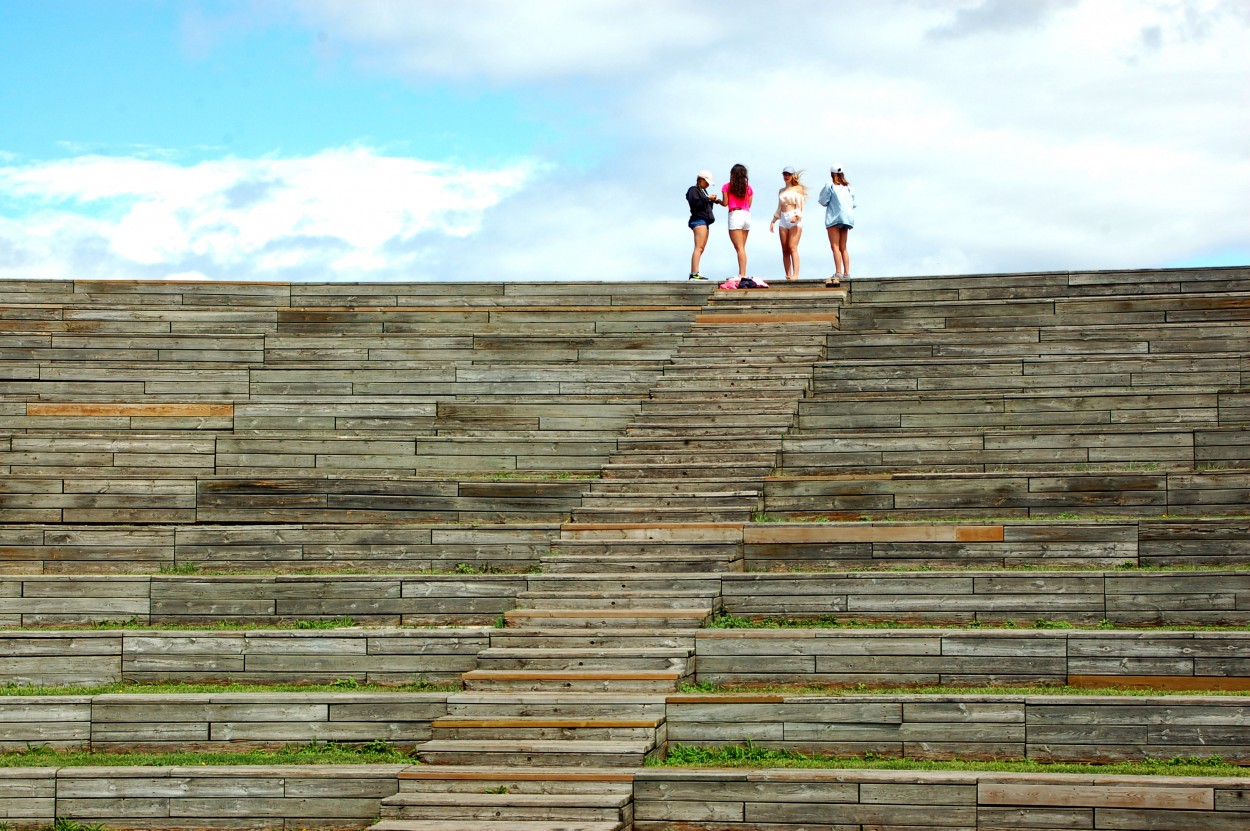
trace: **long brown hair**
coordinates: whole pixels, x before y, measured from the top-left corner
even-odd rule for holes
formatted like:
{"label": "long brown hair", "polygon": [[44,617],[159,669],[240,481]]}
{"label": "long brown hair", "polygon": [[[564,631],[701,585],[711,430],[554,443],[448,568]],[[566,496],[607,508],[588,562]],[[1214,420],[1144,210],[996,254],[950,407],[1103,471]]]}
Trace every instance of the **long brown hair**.
{"label": "long brown hair", "polygon": [[849,182],[842,170],[832,174],[832,178],[833,184],[838,185],[849,186]]}
{"label": "long brown hair", "polygon": [[735,164],[730,170],[729,193],[737,198],[745,198],[747,195],[748,179],[748,172],[746,167],[741,164]]}

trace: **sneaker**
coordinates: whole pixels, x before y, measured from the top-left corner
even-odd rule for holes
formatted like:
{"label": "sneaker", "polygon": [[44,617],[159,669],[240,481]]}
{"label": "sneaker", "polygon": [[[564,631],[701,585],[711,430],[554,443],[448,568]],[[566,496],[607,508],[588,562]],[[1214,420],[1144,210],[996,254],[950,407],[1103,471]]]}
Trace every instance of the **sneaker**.
{"label": "sneaker", "polygon": [[708,278],[703,277],[700,273],[690,273],[688,280],[705,280]]}

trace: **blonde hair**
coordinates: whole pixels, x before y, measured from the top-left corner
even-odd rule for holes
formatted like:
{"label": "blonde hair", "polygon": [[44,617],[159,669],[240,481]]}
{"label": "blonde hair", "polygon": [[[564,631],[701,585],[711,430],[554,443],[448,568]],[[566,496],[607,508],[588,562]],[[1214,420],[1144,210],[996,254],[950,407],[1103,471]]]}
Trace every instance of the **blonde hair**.
{"label": "blonde hair", "polygon": [[791,181],[789,185],[781,190],[792,189],[798,189],[805,198],[808,194],[808,188],[801,180],[801,176],[806,171],[799,170],[791,174]]}

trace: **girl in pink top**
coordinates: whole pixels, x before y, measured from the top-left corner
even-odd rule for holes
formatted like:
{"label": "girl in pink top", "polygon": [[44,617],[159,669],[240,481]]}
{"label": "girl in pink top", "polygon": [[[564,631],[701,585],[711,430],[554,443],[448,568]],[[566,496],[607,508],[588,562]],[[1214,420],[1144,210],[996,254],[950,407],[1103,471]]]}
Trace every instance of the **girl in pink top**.
{"label": "girl in pink top", "polygon": [[751,223],[749,211],[753,200],[753,190],[749,184],[747,168],[741,164],[735,164],[731,169],[729,180],[722,188],[722,202],[729,208],[728,223],[729,235],[737,255],[739,277],[746,277],[747,258],[745,250],[745,246]]}

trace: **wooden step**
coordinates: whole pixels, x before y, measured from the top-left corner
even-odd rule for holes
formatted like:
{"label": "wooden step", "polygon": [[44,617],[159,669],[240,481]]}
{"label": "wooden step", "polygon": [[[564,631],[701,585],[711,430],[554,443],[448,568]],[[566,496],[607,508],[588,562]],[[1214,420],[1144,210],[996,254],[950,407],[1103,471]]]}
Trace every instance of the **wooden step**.
{"label": "wooden step", "polygon": [[465,691],[448,694],[447,716],[469,718],[630,719],[638,720],[663,718],[666,711],[666,698],[664,694],[629,691],[601,693],[586,693],[563,691],[526,691],[494,692]]}
{"label": "wooden step", "polygon": [[527,582],[530,590],[521,594],[591,593],[609,597],[627,594],[678,592],[683,594],[700,595],[711,600],[721,593],[721,579],[715,575],[694,575],[679,573],[657,574],[613,577],[558,574],[538,574],[529,576]]}
{"label": "wooden step", "polygon": [[641,400],[639,410],[630,421],[630,426],[646,426],[669,423],[675,426],[685,426],[692,429],[700,427],[701,420],[708,417],[737,417],[737,425],[744,435],[781,425],[792,415],[797,401],[802,400],[796,396],[774,397],[761,399],[740,395],[710,398],[703,391],[683,396],[673,394]]}
{"label": "wooden step", "polygon": [[594,495],[609,494],[640,494],[663,495],[689,493],[693,494],[714,493],[747,493],[758,494],[762,489],[762,482],[751,483],[743,480],[705,479],[692,479],[672,479],[650,480],[645,479],[623,480],[596,480],[589,482],[588,494]]}
{"label": "wooden step", "polygon": [[610,509],[621,506],[633,508],[653,507],[658,508],[720,508],[741,503],[740,507],[752,510],[758,510],[759,491],[746,490],[742,491],[708,492],[697,491],[665,494],[651,493],[621,493],[594,491],[582,497],[581,510]]}
{"label": "wooden step", "polygon": [[658,608],[699,610],[713,608],[719,595],[719,585],[713,593],[707,590],[650,589],[646,590],[626,588],[603,591],[581,590],[581,585],[576,588],[563,588],[551,591],[538,590],[521,592],[516,596],[517,608],[530,609],[564,610]]}
{"label": "wooden step", "polygon": [[625,437],[618,440],[618,449],[614,457],[636,454],[661,453],[713,453],[719,456],[727,454],[735,458],[741,454],[757,454],[768,451],[774,451],[780,444],[781,432],[769,435],[743,436],[731,430],[717,436],[647,436]]}
{"label": "wooden step", "polygon": [[649,741],[618,742],[592,741],[544,741],[540,740],[516,741],[505,744],[495,740],[459,741],[431,741],[420,746],[417,755],[423,763],[433,765],[476,765],[486,767],[546,767],[635,768],[644,766],[649,758],[657,757],[661,751]]}
{"label": "wooden step", "polygon": [[618,692],[623,691],[672,692],[683,679],[692,677],[689,670],[630,671],[596,670],[576,671],[474,670],[461,674],[466,689],[477,691],[555,691],[582,692]]}
{"label": "wooden step", "polygon": [[710,462],[692,462],[685,464],[637,464],[611,463],[603,465],[600,469],[604,479],[648,479],[671,478],[675,479],[690,478],[723,477],[730,474],[749,480],[767,477],[775,468],[776,464],[764,464],[748,466]]}
{"label": "wooden step", "polygon": [[535,648],[495,647],[482,650],[478,655],[477,666],[479,670],[500,671],[515,671],[530,670],[546,672],[674,672],[688,673],[689,652],[681,649],[641,648]]}
{"label": "wooden step", "polygon": [[709,439],[724,440],[727,436],[739,441],[753,440],[758,441],[775,440],[787,432],[793,423],[793,413],[789,412],[782,418],[777,419],[775,424],[759,426],[755,425],[744,425],[744,420],[750,420],[750,416],[741,417],[731,426],[711,424],[706,426],[696,418],[691,418],[684,415],[677,416],[666,422],[646,421],[635,421],[627,427],[622,440]]}
{"label": "wooden step", "polygon": [[399,793],[428,792],[457,792],[478,793],[505,788],[512,793],[540,794],[605,793],[628,795],[632,793],[633,771],[617,767],[563,767],[547,766],[536,768],[517,767],[504,769],[472,766],[436,765],[421,765],[405,769],[399,773]]}
{"label": "wooden step", "polygon": [[[604,574],[680,573],[700,574],[743,571],[743,548],[738,544],[710,543],[706,545],[684,545],[660,542],[638,542],[631,544],[610,546],[604,543],[588,542],[581,548],[558,546],[555,554],[542,556],[541,561],[544,573]],[[576,550],[588,550],[593,553],[568,553]]]}
{"label": "wooden step", "polygon": [[544,718],[530,717],[508,718],[483,718],[449,717],[435,720],[431,725],[431,740],[493,740],[504,742],[523,740],[561,741],[570,740],[595,741],[648,741],[663,744],[663,718],[640,719]]}
{"label": "wooden step", "polygon": [[755,512],[754,506],[721,505],[715,506],[682,508],[676,507],[623,507],[578,509],[571,512],[574,521],[590,523],[607,522],[627,522],[651,519],[663,522],[683,521],[694,522],[713,522],[726,521],[748,523]]}
{"label": "wooden step", "polygon": [[578,609],[512,609],[505,613],[506,625],[510,627],[521,626],[595,628],[607,626],[620,626],[628,628],[658,628],[668,626],[679,628],[698,628],[710,618],[712,612],[709,606],[698,608],[634,608],[614,609],[600,608]]}
{"label": "wooden step", "polygon": [[629,826],[622,822],[604,821],[587,821],[568,819],[553,821],[511,820],[440,820],[384,819],[368,827],[368,831],[625,831]]}
{"label": "wooden step", "polygon": [[659,466],[668,466],[705,463],[713,460],[722,465],[732,465],[738,469],[769,466],[775,463],[780,442],[774,439],[764,442],[751,440],[740,442],[724,442],[729,446],[721,448],[684,447],[682,442],[662,442],[658,448],[634,447],[622,448],[609,457],[612,465]]}
{"label": "wooden step", "polygon": [[598,629],[548,628],[500,629],[489,634],[491,647],[513,648],[681,648],[693,651],[697,629],[680,629],[675,627],[633,628],[612,626]]}
{"label": "wooden step", "polygon": [[704,507],[694,506],[688,508],[676,507],[621,507],[576,509],[571,512],[574,521],[592,523],[603,522],[634,521],[649,519],[665,522],[679,521],[700,522],[730,521],[744,523],[748,522],[755,511],[755,506],[713,505]]}
{"label": "wooden step", "polygon": [[788,387],[779,389],[760,386],[752,388],[674,388],[670,389],[654,387],[648,392],[644,401],[659,403],[670,401],[680,402],[703,401],[708,403],[741,401],[748,402],[757,402],[771,400],[779,404],[793,402],[796,397],[796,390]]}
{"label": "wooden step", "polygon": [[632,803],[632,795],[608,794],[542,794],[426,792],[422,793],[400,793],[382,800],[382,816],[395,819],[433,819],[437,820],[460,819],[504,821],[523,821],[584,820],[604,822],[620,822],[624,810]]}

